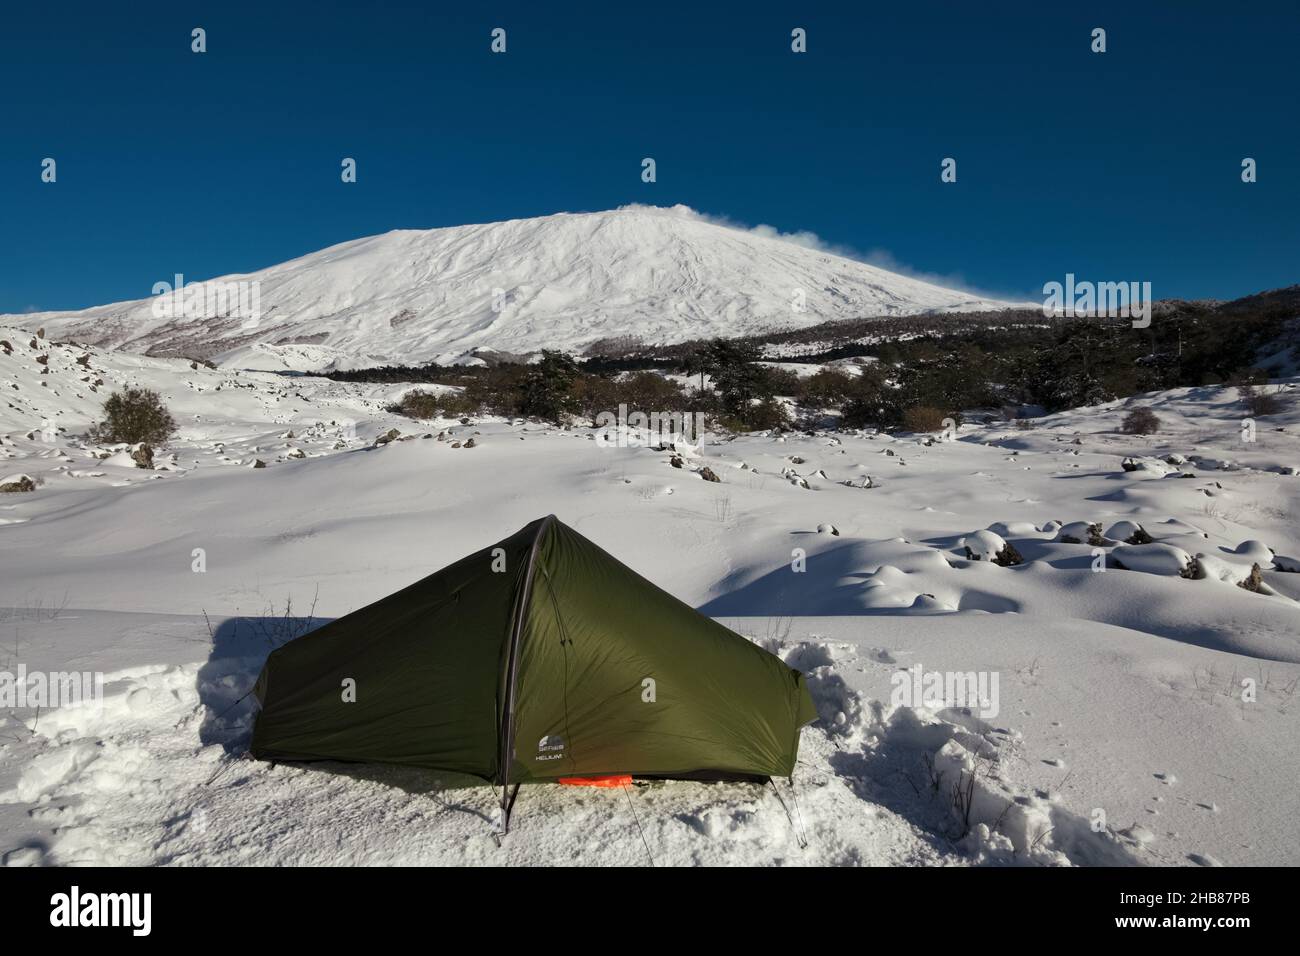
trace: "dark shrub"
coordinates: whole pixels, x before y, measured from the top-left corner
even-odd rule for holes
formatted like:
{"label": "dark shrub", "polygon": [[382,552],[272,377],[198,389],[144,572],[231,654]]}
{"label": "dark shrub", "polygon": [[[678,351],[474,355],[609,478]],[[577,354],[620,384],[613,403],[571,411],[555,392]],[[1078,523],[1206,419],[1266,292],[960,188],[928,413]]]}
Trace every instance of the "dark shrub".
{"label": "dark shrub", "polygon": [[802,387],[802,382],[798,374],[791,369],[777,366],[760,366],[765,381],[759,392],[764,395],[773,395],[794,396],[798,395]]}
{"label": "dark shrub", "polygon": [[425,419],[437,417],[439,405],[439,395],[427,392],[413,391],[407,393],[398,401],[388,406],[387,411],[417,419]]}
{"label": "dark shrub", "polygon": [[790,422],[786,406],[774,398],[766,398],[749,406],[740,414],[723,413],[717,417],[716,421],[719,426],[727,431],[738,432],[759,431],[786,427]]}
{"label": "dark shrub", "polygon": [[613,383],[613,396],[616,400],[614,404],[625,403],[630,411],[655,412],[665,413],[680,410],[684,400],[681,389],[677,383],[653,372],[640,371],[629,374]]}
{"label": "dark shrub", "polygon": [[898,406],[898,391],[891,387],[887,378],[887,372],[877,366],[863,367],[861,374],[851,382],[849,396],[842,409],[842,423],[845,428],[860,428],[869,426],[888,427],[896,425],[901,421],[902,410]]}
{"label": "dark shrub", "polygon": [[92,426],[90,432],[91,441],[102,444],[137,443],[162,444],[176,432],[175,421],[164,405],[158,392],[139,388],[128,388],[111,395],[103,404],[104,420]]}
{"label": "dark shrub", "polygon": [[773,378],[758,362],[760,356],[756,347],[749,343],[716,339],[707,347],[703,360],[703,366],[713,378],[712,384],[723,408],[733,418],[748,422],[753,401],[768,399],[773,395],[772,382]]}
{"label": "dark shrub", "polygon": [[455,418],[465,415],[476,414],[479,406],[462,392],[435,393],[420,391],[407,392],[399,401],[387,407],[389,412],[416,419],[428,419],[438,417]]}
{"label": "dark shrub", "polygon": [[839,408],[850,395],[854,382],[850,375],[838,369],[832,368],[823,368],[800,382],[796,395],[800,407],[808,409]]}
{"label": "dark shrub", "polygon": [[466,385],[464,395],[467,400],[493,414],[505,416],[512,416],[524,414],[522,407],[522,393],[523,383],[528,367],[516,365],[502,365],[481,371]]}
{"label": "dark shrub", "polygon": [[932,406],[914,406],[903,411],[903,425],[909,431],[918,433],[927,432],[936,432],[944,429],[944,419],[951,417],[941,410]]}
{"label": "dark shrub", "polygon": [[1146,435],[1158,432],[1160,425],[1160,419],[1148,408],[1138,408],[1129,412],[1124,418],[1121,425],[1122,432],[1126,434]]}
{"label": "dark shrub", "polygon": [[1240,386],[1241,399],[1248,409],[1252,416],[1265,416],[1275,414],[1282,410],[1282,404],[1276,395],[1259,391],[1258,387],[1251,385]]}
{"label": "dark shrub", "polygon": [[563,424],[565,417],[577,410],[578,404],[572,388],[580,373],[572,357],[557,351],[543,350],[540,360],[525,372],[521,383],[522,391],[519,410],[525,415],[532,416],[557,424]]}

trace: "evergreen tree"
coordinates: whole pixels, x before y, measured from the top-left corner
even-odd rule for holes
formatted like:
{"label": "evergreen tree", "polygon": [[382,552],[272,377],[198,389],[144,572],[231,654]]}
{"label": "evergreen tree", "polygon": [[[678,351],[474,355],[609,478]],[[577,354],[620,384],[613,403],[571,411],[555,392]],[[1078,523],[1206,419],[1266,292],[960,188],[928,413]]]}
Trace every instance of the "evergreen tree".
{"label": "evergreen tree", "polygon": [[760,357],[757,347],[745,342],[716,339],[708,347],[705,354],[705,367],[712,376],[714,389],[718,393],[723,409],[729,414],[745,422],[753,403],[772,398],[772,389],[763,368],[757,364]]}
{"label": "evergreen tree", "polygon": [[562,424],[565,417],[576,410],[579,403],[572,387],[580,374],[574,359],[565,353],[549,350],[543,350],[539,361],[530,368],[523,378],[521,408],[523,414],[538,417],[556,424]]}

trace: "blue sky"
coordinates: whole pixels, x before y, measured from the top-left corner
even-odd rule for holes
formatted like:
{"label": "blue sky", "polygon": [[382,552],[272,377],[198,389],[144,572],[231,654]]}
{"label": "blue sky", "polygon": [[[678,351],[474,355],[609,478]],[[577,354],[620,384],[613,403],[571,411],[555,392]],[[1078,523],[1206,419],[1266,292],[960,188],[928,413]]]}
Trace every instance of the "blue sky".
{"label": "blue sky", "polygon": [[[1300,281],[1300,133],[1294,48],[1300,33],[1300,3],[749,3],[565,4],[321,3],[307,4],[8,4],[0,37],[0,312],[72,308],[149,295],[153,282],[253,270],[361,235],[643,203],[688,205],[741,223],[815,232],[824,242],[993,293],[1031,295],[1069,271],[1086,280],[1151,280],[1155,297],[1232,297]],[[1242,184],[1239,165],[1246,156],[1257,159],[1259,182]],[[490,30],[507,29],[507,54],[489,53]],[[207,29],[208,53],[190,53],[190,30]],[[341,158],[357,158],[358,182],[340,182]],[[808,30],[808,53],[789,50],[794,26]],[[1107,53],[1090,53],[1091,29],[1107,29]],[[940,183],[942,158],[957,159],[957,183]],[[39,181],[44,157],[57,159],[57,183]],[[656,159],[658,182],[642,183],[640,162]]]}

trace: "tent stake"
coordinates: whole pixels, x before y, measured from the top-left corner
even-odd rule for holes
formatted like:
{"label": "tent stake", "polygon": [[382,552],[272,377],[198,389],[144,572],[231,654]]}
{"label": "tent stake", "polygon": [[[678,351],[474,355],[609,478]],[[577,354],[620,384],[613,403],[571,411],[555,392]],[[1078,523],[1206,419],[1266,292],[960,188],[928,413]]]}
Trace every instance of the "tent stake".
{"label": "tent stake", "polygon": [[[800,833],[800,828],[796,825],[794,817],[791,813],[789,808],[780,793],[774,779],[769,777],[768,782],[772,787],[774,793],[786,815],[796,839],[797,843],[801,849],[806,849],[808,845],[806,838]],[[794,799],[794,792],[792,778],[790,778],[792,799]]]}
{"label": "tent stake", "polygon": [[499,848],[509,831],[509,824],[511,812],[520,787],[520,783],[515,783],[512,790],[508,783],[503,785],[500,813],[500,828],[498,833],[494,835]]}
{"label": "tent stake", "polygon": [[799,825],[803,835],[803,848],[808,847],[807,829],[797,797],[797,793],[792,772],[788,780],[791,792],[792,802],[799,820]]}

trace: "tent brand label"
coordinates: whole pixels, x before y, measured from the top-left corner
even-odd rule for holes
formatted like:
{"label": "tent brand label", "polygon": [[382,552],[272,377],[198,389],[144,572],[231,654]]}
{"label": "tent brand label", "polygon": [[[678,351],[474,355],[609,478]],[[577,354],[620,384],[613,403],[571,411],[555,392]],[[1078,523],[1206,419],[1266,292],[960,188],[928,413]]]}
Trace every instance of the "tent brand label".
{"label": "tent brand label", "polygon": [[558,735],[547,735],[540,739],[538,745],[538,753],[535,759],[539,761],[561,759],[565,745],[563,738]]}
{"label": "tent brand label", "polygon": [[136,937],[148,936],[151,931],[151,893],[81,893],[77,885],[73,885],[68,893],[56,893],[51,898],[50,924],[55,927],[129,927]]}

